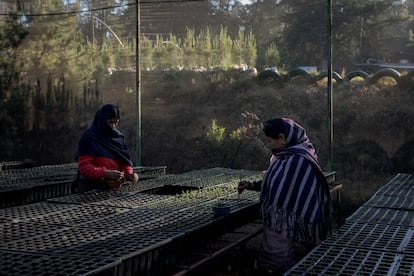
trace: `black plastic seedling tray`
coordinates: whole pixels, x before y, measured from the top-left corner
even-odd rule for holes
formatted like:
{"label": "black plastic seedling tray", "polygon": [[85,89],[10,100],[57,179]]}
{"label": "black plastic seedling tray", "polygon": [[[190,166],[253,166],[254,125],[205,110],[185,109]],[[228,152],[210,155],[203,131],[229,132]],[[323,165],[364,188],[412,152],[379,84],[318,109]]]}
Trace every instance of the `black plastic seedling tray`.
{"label": "black plastic seedling tray", "polygon": [[405,210],[393,209],[377,207],[361,206],[349,217],[345,220],[348,222],[369,223],[389,224],[393,225],[406,226],[414,226],[414,210]]}
{"label": "black plastic seedling tray", "polygon": [[400,196],[392,195],[388,195],[376,194],[365,203],[364,202],[364,206],[375,207],[380,207],[394,209],[409,210],[414,211],[414,204],[413,197]]}
{"label": "black plastic seedling tray", "polygon": [[91,256],[76,256],[54,255],[44,255],[0,250],[0,274],[10,276],[45,276],[58,275],[62,276],[85,275],[83,276],[91,275],[114,276],[119,275],[118,272],[120,264],[120,261],[106,258],[95,258]]}
{"label": "black plastic seedling tray", "polygon": [[[26,196],[25,201],[40,200],[42,192],[45,197],[51,197],[47,201],[0,209],[0,232],[0,252],[10,252],[9,256],[0,260],[0,274],[4,272],[8,275],[90,275],[94,274],[123,276],[144,275],[162,275],[163,271],[174,262],[176,257],[182,253],[183,243],[191,244],[213,233],[222,231],[226,226],[243,221],[250,215],[250,210],[256,210],[259,198],[257,192],[247,192],[237,197],[237,182],[240,178],[237,171],[225,169],[215,169],[183,175],[163,175],[115,190],[100,191],[58,196],[69,191],[69,182],[64,182],[54,181],[53,170],[60,171],[63,178],[76,171],[71,163],[68,167],[47,167],[20,172],[27,176],[38,174],[30,187],[30,194]],[[231,209],[229,213],[219,217],[214,214],[212,207],[219,201],[225,200]],[[10,170],[9,177],[14,177],[13,183],[18,185],[24,181]],[[155,174],[164,172],[153,170]]]}
{"label": "black plastic seedling tray", "polygon": [[15,222],[5,222],[0,224],[0,245],[9,242],[32,237],[64,228],[58,225],[53,225],[41,223]]}
{"label": "black plastic seedling tray", "polygon": [[115,217],[129,210],[129,209],[110,207],[111,206],[88,205],[78,205],[61,211],[35,218],[26,220],[26,221],[30,222],[34,222],[48,224],[54,224],[68,226],[76,226],[88,222],[97,220],[101,218],[105,218],[114,215]]}
{"label": "black plastic seedling tray", "polygon": [[50,202],[60,203],[81,204],[87,204],[101,201],[109,199],[117,198],[125,195],[126,194],[119,190],[92,190],[94,191],[90,191],[83,193],[79,193],[60,197],[48,199],[47,201]]}
{"label": "black plastic seedling tray", "polygon": [[94,229],[92,232],[91,229],[78,227],[68,227],[44,233],[39,235],[13,240],[0,244],[0,250],[11,250],[21,252],[52,255],[54,251],[61,250],[66,250],[74,246],[107,239],[125,232],[120,230]]}
{"label": "black plastic seedling tray", "polygon": [[327,239],[324,243],[341,247],[350,247],[371,250],[379,250],[394,253],[405,253],[408,241],[412,242],[413,229],[407,226],[403,226],[383,224],[361,223],[357,223],[347,222],[334,234]]}
{"label": "black plastic seedling tray", "polygon": [[341,275],[345,276],[358,275],[364,275],[368,276],[373,275],[397,275],[389,272],[398,270],[399,264],[399,260],[402,256],[394,253],[379,251],[373,251],[364,249],[360,249],[327,245],[321,245],[315,249],[301,260],[299,264],[295,265],[292,269],[285,274],[286,276],[299,275],[319,276],[322,275]]}
{"label": "black plastic seedling tray", "polygon": [[40,203],[35,203],[18,206],[5,208],[0,208],[0,218],[9,221],[20,221],[24,220],[41,218],[42,217],[52,215],[55,213],[61,212],[65,210],[77,207],[77,205],[67,204],[59,204],[47,202],[38,202]]}
{"label": "black plastic seedling tray", "polygon": [[414,195],[414,175],[410,174],[407,174],[399,173],[377,191],[374,195],[391,195],[405,197],[413,197]]}

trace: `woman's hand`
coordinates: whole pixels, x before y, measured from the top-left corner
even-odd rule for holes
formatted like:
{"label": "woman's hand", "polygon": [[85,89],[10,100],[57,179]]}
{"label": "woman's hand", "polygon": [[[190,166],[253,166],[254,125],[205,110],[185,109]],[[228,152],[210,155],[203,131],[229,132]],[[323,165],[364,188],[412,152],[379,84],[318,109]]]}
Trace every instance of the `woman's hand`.
{"label": "woman's hand", "polygon": [[252,185],[252,183],[248,181],[240,181],[238,185],[238,193],[240,194],[245,190],[251,187]]}
{"label": "woman's hand", "polygon": [[124,180],[125,176],[124,177],[124,172],[116,170],[106,170],[105,173],[105,179],[110,180],[118,181],[122,182]]}
{"label": "woman's hand", "polygon": [[138,174],[137,173],[133,173],[131,174],[130,174],[126,176],[126,180],[127,180],[133,183],[134,184],[138,182],[139,178]]}

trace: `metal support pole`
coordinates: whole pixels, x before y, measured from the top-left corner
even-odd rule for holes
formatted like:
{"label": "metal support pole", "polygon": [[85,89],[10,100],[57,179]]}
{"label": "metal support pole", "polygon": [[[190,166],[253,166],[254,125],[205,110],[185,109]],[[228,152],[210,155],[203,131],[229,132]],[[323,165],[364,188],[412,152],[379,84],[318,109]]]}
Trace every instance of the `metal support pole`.
{"label": "metal support pole", "polygon": [[136,166],[141,166],[141,79],[140,56],[141,53],[140,44],[140,0],[136,0],[136,54],[135,52],[136,58],[136,142],[135,149],[136,155],[135,160]]}
{"label": "metal support pole", "polygon": [[327,0],[327,42],[328,42],[327,47],[327,61],[328,69],[327,67],[328,75],[328,86],[327,84],[328,92],[328,124],[329,138],[328,136],[329,144],[328,172],[333,170],[333,138],[334,140],[333,129],[334,126],[333,121],[333,97],[332,93],[333,89],[332,80],[333,73],[332,66],[332,4],[331,0]]}

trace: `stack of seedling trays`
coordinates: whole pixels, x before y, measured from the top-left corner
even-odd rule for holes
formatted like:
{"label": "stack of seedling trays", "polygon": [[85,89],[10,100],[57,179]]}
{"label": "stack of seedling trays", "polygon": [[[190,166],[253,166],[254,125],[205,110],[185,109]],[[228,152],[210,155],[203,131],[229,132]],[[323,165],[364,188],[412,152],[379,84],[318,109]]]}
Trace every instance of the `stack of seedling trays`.
{"label": "stack of seedling trays", "polygon": [[139,167],[134,167],[134,172],[138,173],[140,180],[150,179],[155,178],[162,176],[166,174],[166,166],[145,166],[147,167],[137,166]]}
{"label": "stack of seedling trays", "polygon": [[[36,167],[25,167],[17,161],[13,162],[3,163],[0,173],[0,208],[36,202],[51,198],[72,194],[75,190],[73,186],[73,183],[77,176],[78,167],[77,163],[72,163],[40,166]],[[166,166],[161,166],[157,167],[135,167],[134,169],[140,176],[140,180],[152,179],[166,174]]]}
{"label": "stack of seedling trays", "polygon": [[6,207],[19,205],[44,200],[48,198],[70,194],[73,181],[76,177],[77,169],[77,163],[69,163],[67,164],[52,165],[26,168],[4,170],[0,172],[0,207]]}
{"label": "stack of seedling trays", "polygon": [[316,248],[289,271],[285,275],[414,275],[414,207],[412,199],[414,195],[414,176],[407,174],[398,174],[376,192],[372,197],[347,219],[344,225],[333,235]]}
{"label": "stack of seedling trays", "polygon": [[[145,275],[168,275],[176,260],[182,253],[184,243],[196,243],[197,233],[205,233],[250,208],[258,209],[259,193],[250,191],[237,195],[237,184],[241,176],[248,181],[260,178],[260,173],[216,168],[182,175],[167,175],[125,186],[118,190],[100,191],[96,190],[80,194],[75,194],[52,198],[47,201],[0,209],[0,274],[9,275]],[[229,208],[229,213],[223,216],[217,216],[212,209],[218,202],[225,202]]]}
{"label": "stack of seedling trays", "polygon": [[0,162],[0,171],[14,169],[29,168],[35,166],[35,162],[31,160],[22,160],[20,161],[6,161]]}

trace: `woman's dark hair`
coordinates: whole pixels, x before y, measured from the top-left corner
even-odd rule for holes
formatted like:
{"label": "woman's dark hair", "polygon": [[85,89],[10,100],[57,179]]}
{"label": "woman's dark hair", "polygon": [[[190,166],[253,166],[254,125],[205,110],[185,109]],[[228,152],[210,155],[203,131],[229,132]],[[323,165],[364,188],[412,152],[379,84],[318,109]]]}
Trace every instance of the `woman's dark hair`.
{"label": "woman's dark hair", "polygon": [[281,118],[274,118],[276,119],[271,119],[264,122],[263,127],[263,131],[265,135],[272,138],[277,139],[281,133],[286,134],[284,122]]}
{"label": "woman's dark hair", "polygon": [[108,119],[117,118],[115,119],[120,119],[120,117],[119,108],[115,105],[111,104],[107,104],[103,106],[102,106],[100,110],[100,111],[102,114],[103,119],[107,120]]}

